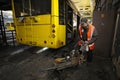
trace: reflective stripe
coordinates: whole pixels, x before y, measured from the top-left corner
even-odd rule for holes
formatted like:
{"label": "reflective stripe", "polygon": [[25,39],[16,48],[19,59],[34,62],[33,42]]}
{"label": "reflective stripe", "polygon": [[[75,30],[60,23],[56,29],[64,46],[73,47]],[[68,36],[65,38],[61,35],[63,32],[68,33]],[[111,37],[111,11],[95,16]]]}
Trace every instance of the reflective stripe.
{"label": "reflective stripe", "polygon": [[89,34],[88,38],[88,41],[91,40],[95,27],[94,26],[90,24],[89,27],[90,32],[89,32],[88,36]]}

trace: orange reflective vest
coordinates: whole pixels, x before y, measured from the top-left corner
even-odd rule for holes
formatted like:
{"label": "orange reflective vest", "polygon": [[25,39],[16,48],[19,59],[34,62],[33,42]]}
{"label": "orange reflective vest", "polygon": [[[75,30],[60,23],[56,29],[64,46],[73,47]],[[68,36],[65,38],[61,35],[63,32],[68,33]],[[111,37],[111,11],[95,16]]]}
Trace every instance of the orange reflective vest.
{"label": "orange reflective vest", "polygon": [[[91,39],[95,28],[93,25],[89,24],[89,29],[87,33],[87,37],[88,43]],[[82,34],[83,30],[80,24],[79,29],[79,33],[81,38],[82,38]],[[93,43],[89,45],[89,49],[92,50],[94,50],[94,43]],[[81,45],[79,41],[78,44],[79,45]]]}

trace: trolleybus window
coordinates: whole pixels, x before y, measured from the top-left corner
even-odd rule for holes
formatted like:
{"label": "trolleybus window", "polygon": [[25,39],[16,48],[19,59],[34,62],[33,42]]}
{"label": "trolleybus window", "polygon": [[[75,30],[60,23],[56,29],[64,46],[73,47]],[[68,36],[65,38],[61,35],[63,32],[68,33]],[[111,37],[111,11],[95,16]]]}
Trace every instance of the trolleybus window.
{"label": "trolleybus window", "polygon": [[41,0],[43,1],[39,0],[15,0],[14,5],[16,17],[24,16],[37,15],[46,14],[50,14],[51,12],[51,0]]}
{"label": "trolleybus window", "polygon": [[59,23],[60,25],[64,25],[65,23],[65,16],[66,12],[65,14],[65,8],[66,0],[59,0]]}
{"label": "trolleybus window", "polygon": [[51,12],[51,0],[31,0],[32,8],[32,15],[36,15],[45,14],[50,14]]}

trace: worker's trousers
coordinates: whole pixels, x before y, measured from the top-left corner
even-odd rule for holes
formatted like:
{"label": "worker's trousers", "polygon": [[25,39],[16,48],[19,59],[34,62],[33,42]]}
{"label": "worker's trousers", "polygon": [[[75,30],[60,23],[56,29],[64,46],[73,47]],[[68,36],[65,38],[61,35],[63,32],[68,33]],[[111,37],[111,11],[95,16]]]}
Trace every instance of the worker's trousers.
{"label": "worker's trousers", "polygon": [[90,49],[87,53],[87,57],[86,55],[87,59],[87,62],[92,62],[93,54],[91,50]]}

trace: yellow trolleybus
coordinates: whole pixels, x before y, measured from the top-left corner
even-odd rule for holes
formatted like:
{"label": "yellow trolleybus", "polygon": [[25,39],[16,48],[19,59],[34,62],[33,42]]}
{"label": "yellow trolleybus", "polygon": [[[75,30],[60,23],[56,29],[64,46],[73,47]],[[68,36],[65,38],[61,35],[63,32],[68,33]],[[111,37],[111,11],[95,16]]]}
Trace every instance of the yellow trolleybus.
{"label": "yellow trolleybus", "polygon": [[66,45],[68,43],[72,40],[73,40],[74,36],[73,23],[73,17],[75,20],[75,17],[78,23],[80,21],[78,20],[80,16],[79,13],[73,4],[70,0],[12,0],[12,6],[14,17],[14,23],[16,31],[16,36],[17,42],[22,43],[20,44],[25,44],[35,46],[45,47],[54,48],[59,48]]}

